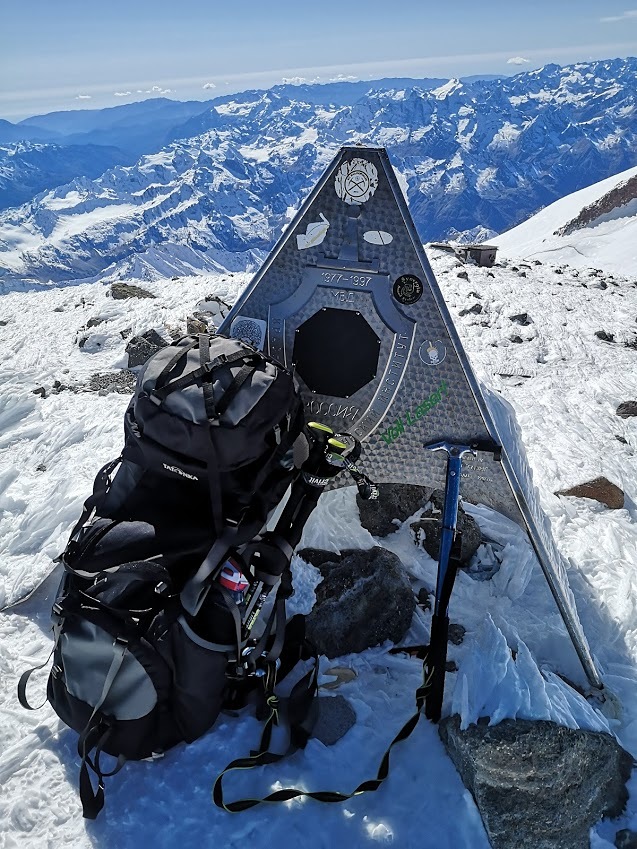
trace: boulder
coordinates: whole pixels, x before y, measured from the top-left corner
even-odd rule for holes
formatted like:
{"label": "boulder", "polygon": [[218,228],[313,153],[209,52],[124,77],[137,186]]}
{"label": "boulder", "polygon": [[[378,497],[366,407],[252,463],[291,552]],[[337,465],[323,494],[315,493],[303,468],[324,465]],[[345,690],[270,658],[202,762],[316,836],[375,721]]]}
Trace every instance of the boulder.
{"label": "boulder", "polygon": [[451,716],[440,721],[439,733],[465,785],[473,795],[493,849],[586,849],[589,845],[589,830],[601,817],[617,817],[624,808],[628,795],[625,785],[631,773],[633,759],[612,736],[603,733],[569,729],[548,721],[506,720],[491,728],[485,719],[461,732],[459,716]]}
{"label": "boulder", "polygon": [[560,490],[554,494],[561,495],[587,498],[595,500],[603,504],[611,509],[621,509],[624,505],[624,491],[604,477],[600,477],[595,479],[572,487],[566,490]]}
{"label": "boulder", "polygon": [[141,287],[124,283],[113,283],[110,289],[111,296],[115,299],[144,298],[149,298],[153,299],[157,297]]}
{"label": "boulder", "polygon": [[365,501],[357,494],[357,501],[361,524],[373,535],[382,538],[397,530],[400,523],[416,512],[426,504],[431,493],[431,488],[426,488],[418,485],[389,483],[379,485],[379,499]]}
{"label": "boulder", "polygon": [[152,355],[162,348],[167,346],[168,342],[164,339],[153,329],[142,334],[132,337],[126,346],[126,352],[128,355],[128,369],[133,368],[145,364]]}
{"label": "boulder", "polygon": [[[388,640],[395,642],[401,640],[410,626],[416,603],[408,576],[397,556],[381,547],[375,547],[369,550],[347,550],[339,554],[320,551],[320,557],[314,561],[324,577],[316,589],[316,604],[306,620],[306,631],[308,638],[316,647],[320,653],[332,658],[353,652],[359,652]],[[304,558],[312,556],[306,551],[298,553]]]}

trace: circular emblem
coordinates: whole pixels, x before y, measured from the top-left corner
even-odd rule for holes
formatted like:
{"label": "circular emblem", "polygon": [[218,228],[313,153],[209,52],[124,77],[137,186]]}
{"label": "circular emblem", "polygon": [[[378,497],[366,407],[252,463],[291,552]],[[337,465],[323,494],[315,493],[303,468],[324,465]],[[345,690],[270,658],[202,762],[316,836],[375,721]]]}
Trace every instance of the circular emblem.
{"label": "circular emblem", "polygon": [[335,180],[335,190],[339,198],[349,205],[362,205],[373,195],[378,185],[378,173],[376,167],[370,162],[360,158],[355,158],[342,164],[337,173]]}
{"label": "circular emblem", "polygon": [[429,340],[422,343],[419,349],[419,356],[422,362],[427,365],[434,366],[438,365],[443,362],[446,357],[446,348],[442,341],[438,340],[433,341]]}
{"label": "circular emblem", "polygon": [[399,277],[395,282],[393,288],[393,296],[398,302],[404,305],[411,305],[417,302],[422,297],[423,291],[423,285],[419,278],[413,275],[407,274]]}

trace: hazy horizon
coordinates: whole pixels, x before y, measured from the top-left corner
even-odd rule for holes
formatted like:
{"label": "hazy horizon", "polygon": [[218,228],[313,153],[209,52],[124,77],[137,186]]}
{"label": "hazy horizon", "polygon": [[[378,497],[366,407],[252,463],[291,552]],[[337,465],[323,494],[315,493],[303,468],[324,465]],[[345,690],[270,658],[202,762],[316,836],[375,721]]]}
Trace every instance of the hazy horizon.
{"label": "hazy horizon", "polygon": [[602,13],[596,0],[578,0],[576,8],[563,8],[552,0],[536,0],[532,7],[498,0],[477,6],[470,0],[456,0],[451,18],[446,7],[427,7],[412,0],[398,0],[389,6],[379,0],[350,0],[346,8],[336,0],[303,6],[284,0],[273,6],[245,0],[239,16],[232,6],[213,8],[203,0],[193,0],[182,8],[166,0],[114,0],[107,6],[95,8],[77,0],[33,0],[28,4],[11,4],[4,10],[0,57],[0,117],[15,122],[34,115],[79,108],[102,108],[162,95],[177,100],[203,100],[248,89],[267,88],[284,82],[380,79],[386,77],[462,77],[474,75],[508,75],[552,63],[563,64],[637,55],[637,9],[626,9],[625,3],[606,0]]}

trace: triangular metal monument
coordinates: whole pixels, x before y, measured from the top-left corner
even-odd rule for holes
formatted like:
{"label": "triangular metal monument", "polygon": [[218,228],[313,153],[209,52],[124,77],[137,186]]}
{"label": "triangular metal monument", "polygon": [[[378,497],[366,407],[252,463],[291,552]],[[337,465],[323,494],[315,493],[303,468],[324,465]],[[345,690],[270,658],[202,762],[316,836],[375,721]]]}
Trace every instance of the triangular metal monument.
{"label": "triangular metal monument", "polygon": [[[385,148],[342,147],[280,240],[222,324],[220,332],[243,339],[297,370],[308,416],[355,436],[365,444],[360,466],[376,482],[412,483],[442,489],[449,481],[450,446],[472,447],[461,459],[461,495],[467,502],[482,503],[514,520],[527,531],[590,686],[601,689],[602,682],[585,637],[568,582],[566,564],[553,539],[547,517],[540,508],[511,407],[496,395],[481,387],[473,373],[417,233]],[[445,451],[426,450],[425,446],[444,447]]]}

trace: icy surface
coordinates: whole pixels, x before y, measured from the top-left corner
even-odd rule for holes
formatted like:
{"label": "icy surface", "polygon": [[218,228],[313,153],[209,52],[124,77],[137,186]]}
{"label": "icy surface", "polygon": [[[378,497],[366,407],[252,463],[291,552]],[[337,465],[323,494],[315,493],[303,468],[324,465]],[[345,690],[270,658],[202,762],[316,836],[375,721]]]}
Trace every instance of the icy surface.
{"label": "icy surface", "polygon": [[[602,289],[599,275],[571,268],[559,254],[547,265],[501,263],[491,270],[467,265],[468,280],[459,277],[454,257],[431,250],[432,263],[467,351],[481,381],[503,394],[515,411],[540,497],[560,549],[570,562],[569,577],[585,630],[607,684],[623,707],[620,718],[610,719],[557,676],[574,674],[572,654],[561,621],[526,537],[512,523],[480,505],[468,507],[501,562],[491,581],[479,581],[461,571],[451,603],[451,620],[467,628],[464,642],[448,651],[459,672],[448,674],[444,711],[458,711],[465,725],[481,716],[553,719],[569,726],[611,731],[637,757],[637,419],[619,419],[614,412],[620,401],[637,399],[637,349],[625,346],[637,335],[637,268],[628,266]],[[18,707],[15,689],[20,672],[46,658],[51,646],[47,610],[31,606],[0,613],[0,847],[21,849],[155,846],[160,849],[224,845],[333,847],[384,844],[442,849],[489,849],[479,815],[439,741],[436,728],[423,719],[409,742],[395,748],[390,778],[379,792],[335,806],[306,802],[258,808],[235,817],[216,810],[209,797],[214,777],[232,758],[245,755],[259,739],[259,724],[249,715],[221,718],[214,732],[191,745],[178,747],[157,763],[132,763],[108,783],[106,811],[95,824],[82,820],[77,792],[76,736],[62,726],[48,706],[29,714]],[[125,364],[123,332],[183,326],[187,314],[210,293],[233,301],[248,275],[210,275],[177,280],[139,281],[157,296],[155,300],[113,301],[106,285],[87,284],[5,294],[0,300],[0,540],[0,603],[13,602],[34,587],[50,570],[100,466],[120,452],[126,395],[80,392],[92,374],[112,371]],[[324,672],[333,664],[352,668],[357,676],[339,688],[358,714],[356,726],[331,749],[315,740],[281,764],[243,775],[228,784],[229,796],[265,794],[278,785],[348,791],[374,774],[387,744],[414,709],[414,692],[421,680],[420,662],[405,655],[389,655],[387,645],[322,663]],[[416,587],[434,587],[437,564],[412,542],[408,521],[386,540],[376,540],[360,526],[352,489],[324,495],[301,543],[333,550],[382,544],[399,554]],[[603,474],[626,490],[626,508],[613,512],[589,500],[556,497],[554,491]],[[290,610],[309,611],[320,574],[295,557],[293,568],[297,591]],[[405,642],[427,642],[431,614],[418,610]],[[611,827],[637,827],[634,779],[628,813]],[[613,845],[610,826],[603,824],[593,836],[595,846]],[[477,291],[484,311],[456,317],[475,302]],[[42,673],[33,678],[33,701],[45,685]],[[510,318],[525,311],[533,322],[522,327]],[[594,335],[601,328],[614,335],[615,343],[604,342]],[[92,332],[95,344],[79,348],[78,340]],[[85,330],[89,318],[104,319],[98,327]],[[43,386],[46,398],[32,393]]]}

